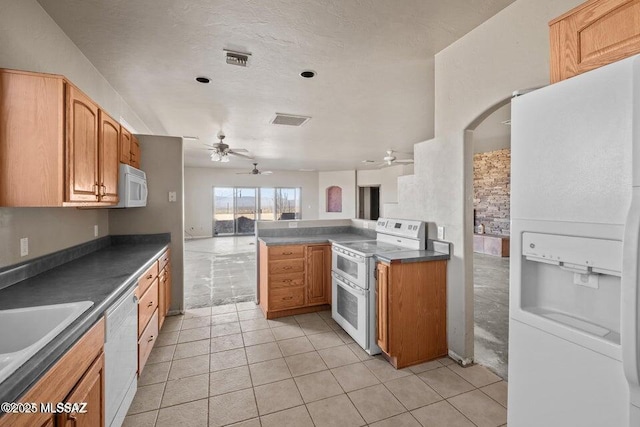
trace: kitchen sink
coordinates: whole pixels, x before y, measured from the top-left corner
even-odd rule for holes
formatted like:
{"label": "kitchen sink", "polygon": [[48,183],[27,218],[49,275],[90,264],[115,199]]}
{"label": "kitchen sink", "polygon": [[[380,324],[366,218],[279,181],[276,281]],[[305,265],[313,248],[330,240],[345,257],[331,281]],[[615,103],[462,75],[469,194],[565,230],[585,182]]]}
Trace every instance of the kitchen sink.
{"label": "kitchen sink", "polygon": [[0,310],[0,383],[4,380],[53,339],[82,314],[94,304],[90,300],[78,302],[4,310]]}

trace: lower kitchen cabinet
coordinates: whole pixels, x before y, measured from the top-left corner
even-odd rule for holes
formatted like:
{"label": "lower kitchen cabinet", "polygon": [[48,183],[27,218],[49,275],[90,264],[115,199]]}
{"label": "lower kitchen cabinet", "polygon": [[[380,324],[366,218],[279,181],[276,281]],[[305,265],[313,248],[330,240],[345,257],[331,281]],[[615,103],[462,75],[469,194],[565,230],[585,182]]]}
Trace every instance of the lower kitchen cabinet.
{"label": "lower kitchen cabinet", "polygon": [[331,245],[327,244],[292,245],[268,246],[261,242],[259,256],[260,306],[268,319],[273,318],[322,310],[330,303],[331,295]]}
{"label": "lower kitchen cabinet", "polygon": [[391,364],[398,369],[432,360],[447,355],[446,302],[446,261],[425,261],[406,263],[377,263],[376,302],[376,333],[377,343]]}
{"label": "lower kitchen cabinet", "polygon": [[0,427],[31,427],[35,426],[58,427],[76,426],[81,427],[98,427],[104,425],[104,357],[103,348],[105,336],[105,322],[102,318],[86,333],[20,398],[20,402],[28,403],[35,402],[39,405],[51,403],[54,407],[58,403],[66,403],[70,404],[86,402],[86,413],[54,414],[44,411],[40,405],[36,413],[26,413],[20,414],[8,413],[0,417]]}

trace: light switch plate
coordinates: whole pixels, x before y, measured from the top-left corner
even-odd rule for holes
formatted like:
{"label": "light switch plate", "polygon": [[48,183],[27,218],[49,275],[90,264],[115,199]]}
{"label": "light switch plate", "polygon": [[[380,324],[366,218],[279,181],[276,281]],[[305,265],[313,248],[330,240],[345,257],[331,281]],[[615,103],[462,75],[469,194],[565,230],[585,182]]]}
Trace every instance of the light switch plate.
{"label": "light switch plate", "polygon": [[98,225],[94,225],[94,237],[98,237],[99,235],[99,227]]}
{"label": "light switch plate", "polygon": [[174,191],[168,193],[169,202],[176,202],[177,200],[177,193]]}
{"label": "light switch plate", "polygon": [[445,233],[445,229],[444,226],[438,226],[437,229],[437,234],[438,240],[444,240]]}
{"label": "light switch plate", "polygon": [[21,257],[27,256],[29,252],[28,238],[25,237],[20,239],[20,253]]}

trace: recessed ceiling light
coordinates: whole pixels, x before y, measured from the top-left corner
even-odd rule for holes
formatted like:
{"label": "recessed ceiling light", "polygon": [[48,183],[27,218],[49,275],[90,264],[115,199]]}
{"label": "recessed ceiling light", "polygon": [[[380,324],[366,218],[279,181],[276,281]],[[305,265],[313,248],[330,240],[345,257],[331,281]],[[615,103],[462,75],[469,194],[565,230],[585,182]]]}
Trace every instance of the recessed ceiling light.
{"label": "recessed ceiling light", "polygon": [[316,170],[314,169],[299,169],[299,171],[304,172],[311,172]]}
{"label": "recessed ceiling light", "polygon": [[195,80],[200,83],[206,84],[210,82],[210,79],[206,77],[200,76],[201,77],[196,77],[196,79]]}
{"label": "recessed ceiling light", "polygon": [[300,75],[304,78],[313,78],[316,74],[316,72],[311,70],[306,70],[302,72],[301,73]]}
{"label": "recessed ceiling light", "polygon": [[373,163],[376,161],[372,160],[362,160],[362,163]]}

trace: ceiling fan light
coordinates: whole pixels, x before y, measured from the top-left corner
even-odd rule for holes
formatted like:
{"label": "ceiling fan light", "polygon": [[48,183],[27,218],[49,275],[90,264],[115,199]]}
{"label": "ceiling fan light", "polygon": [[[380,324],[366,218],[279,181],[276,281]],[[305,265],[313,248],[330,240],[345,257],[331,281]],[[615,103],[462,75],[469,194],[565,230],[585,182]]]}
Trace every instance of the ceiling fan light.
{"label": "ceiling fan light", "polygon": [[226,154],[222,155],[220,161],[223,163],[229,162],[229,156],[225,153]]}
{"label": "ceiling fan light", "polygon": [[217,162],[223,161],[219,153],[215,151],[211,153],[211,160]]}

